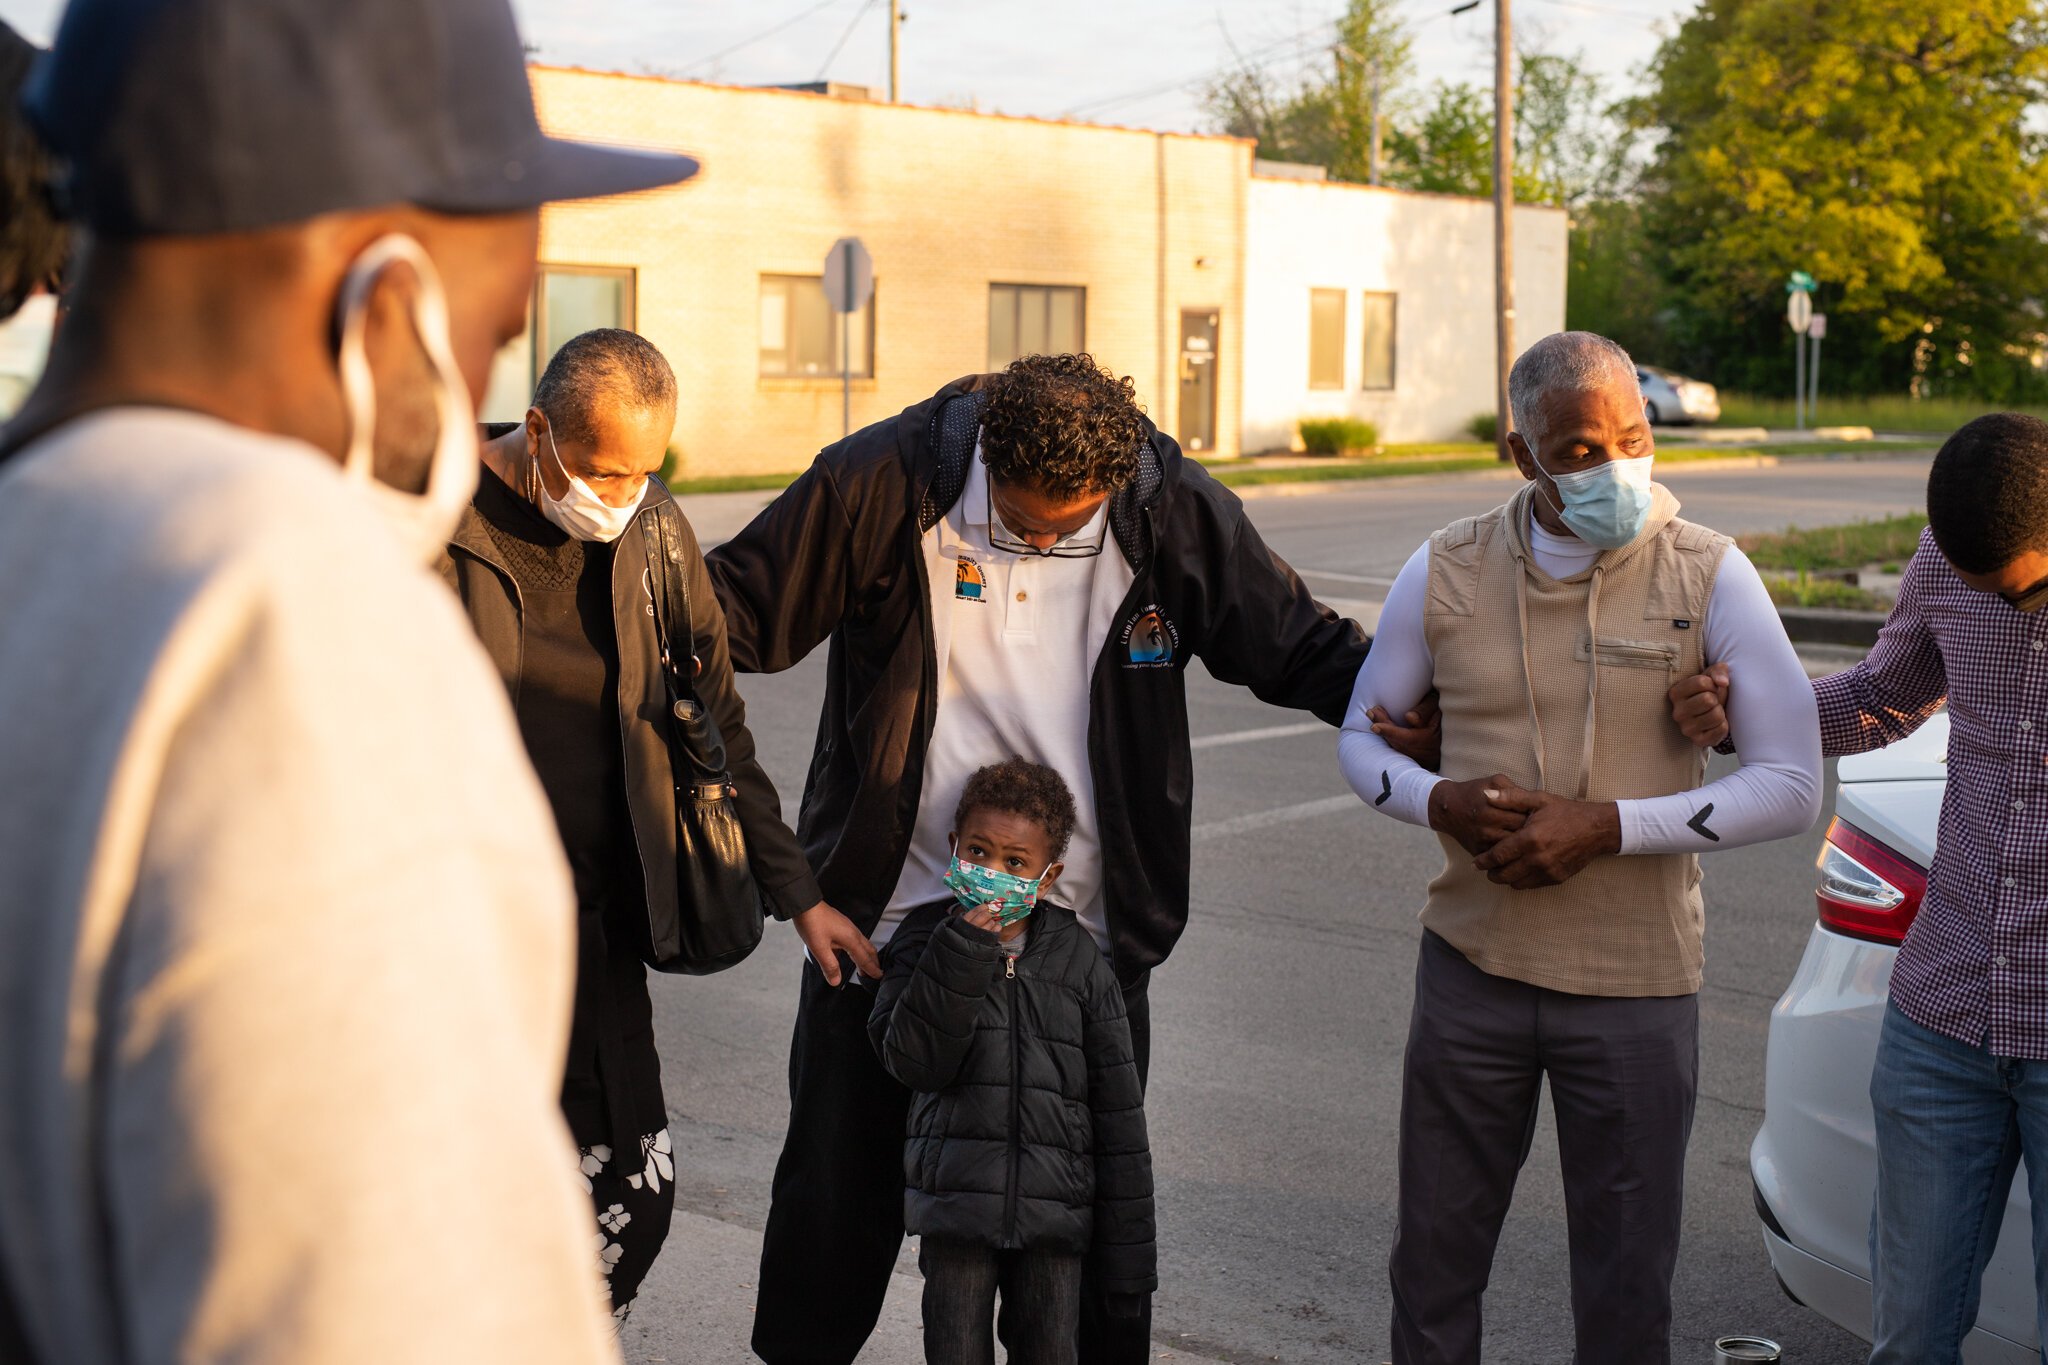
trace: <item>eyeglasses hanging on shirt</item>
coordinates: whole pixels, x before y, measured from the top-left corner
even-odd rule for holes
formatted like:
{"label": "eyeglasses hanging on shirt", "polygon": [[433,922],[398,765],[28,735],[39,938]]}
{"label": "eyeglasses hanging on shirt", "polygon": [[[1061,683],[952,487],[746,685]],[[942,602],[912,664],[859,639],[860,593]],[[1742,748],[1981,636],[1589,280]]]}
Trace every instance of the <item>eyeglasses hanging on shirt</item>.
{"label": "eyeglasses hanging on shirt", "polygon": [[1099,556],[1105,547],[1108,525],[1105,502],[1090,519],[1090,523],[1058,539],[1050,546],[1041,549],[1026,542],[1012,533],[1004,524],[994,506],[991,480],[984,480],[985,506],[990,544],[997,551],[1028,557],[1077,559]]}

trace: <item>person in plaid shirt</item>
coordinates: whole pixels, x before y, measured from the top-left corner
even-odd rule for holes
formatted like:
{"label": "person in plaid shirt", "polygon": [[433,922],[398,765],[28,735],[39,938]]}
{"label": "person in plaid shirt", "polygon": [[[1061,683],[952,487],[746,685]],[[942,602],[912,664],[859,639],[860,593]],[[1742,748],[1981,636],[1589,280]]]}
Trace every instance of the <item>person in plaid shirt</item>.
{"label": "person in plaid shirt", "polygon": [[[1930,471],[1928,523],[1873,652],[1862,663],[1814,682],[1826,753],[1854,754],[1898,742],[1947,703],[1951,717],[1947,785],[1927,894],[1896,960],[1871,1086],[1879,1164],[1871,1237],[1874,1319],[1872,1365],[1938,1365],[1959,1360],[1960,1342],[1975,1321],[1983,1272],[1995,1244],[2011,1181],[2023,1156],[2029,1173],[2039,1312],[2048,1320],[2048,1053],[2048,611],[2048,423],[2018,414],[1993,414],[1961,427],[1941,448]],[[1704,673],[1671,689],[1674,718],[1696,743],[1726,743],[1726,678]]]}

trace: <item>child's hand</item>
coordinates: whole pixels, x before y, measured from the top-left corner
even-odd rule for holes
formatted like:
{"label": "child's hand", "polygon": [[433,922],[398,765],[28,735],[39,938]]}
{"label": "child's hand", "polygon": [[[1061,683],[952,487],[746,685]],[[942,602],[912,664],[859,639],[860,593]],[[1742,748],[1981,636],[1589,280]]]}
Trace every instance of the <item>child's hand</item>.
{"label": "child's hand", "polygon": [[991,902],[964,911],[962,917],[966,923],[976,928],[993,933],[1000,933],[1002,926],[995,913],[995,903]]}

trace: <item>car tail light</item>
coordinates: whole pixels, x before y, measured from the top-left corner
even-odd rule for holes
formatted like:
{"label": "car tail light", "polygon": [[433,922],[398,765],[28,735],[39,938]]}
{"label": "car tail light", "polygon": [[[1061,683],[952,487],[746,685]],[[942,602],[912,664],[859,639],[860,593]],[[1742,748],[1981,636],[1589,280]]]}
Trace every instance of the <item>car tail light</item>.
{"label": "car tail light", "polygon": [[1892,945],[1901,944],[1920,907],[1925,892],[1926,876],[1924,869],[1838,817],[1831,823],[1817,861],[1818,883],[1816,894],[1820,923],[1832,931],[1852,938]]}

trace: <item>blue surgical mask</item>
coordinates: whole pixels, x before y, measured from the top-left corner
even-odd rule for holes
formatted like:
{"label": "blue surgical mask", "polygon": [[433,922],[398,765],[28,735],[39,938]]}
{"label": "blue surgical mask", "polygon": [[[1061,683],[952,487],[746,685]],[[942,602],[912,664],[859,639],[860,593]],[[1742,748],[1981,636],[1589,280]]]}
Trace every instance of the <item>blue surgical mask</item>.
{"label": "blue surgical mask", "polygon": [[954,891],[961,906],[967,910],[994,902],[998,920],[1006,926],[1030,915],[1035,905],[1043,877],[1028,879],[962,860],[955,855],[943,882]]}
{"label": "blue surgical mask", "polygon": [[1566,526],[1581,540],[1602,550],[1615,550],[1630,543],[1644,530],[1652,504],[1652,455],[1637,458],[1614,460],[1593,468],[1559,475],[1541,471],[1556,491],[1561,503],[1553,502]]}

